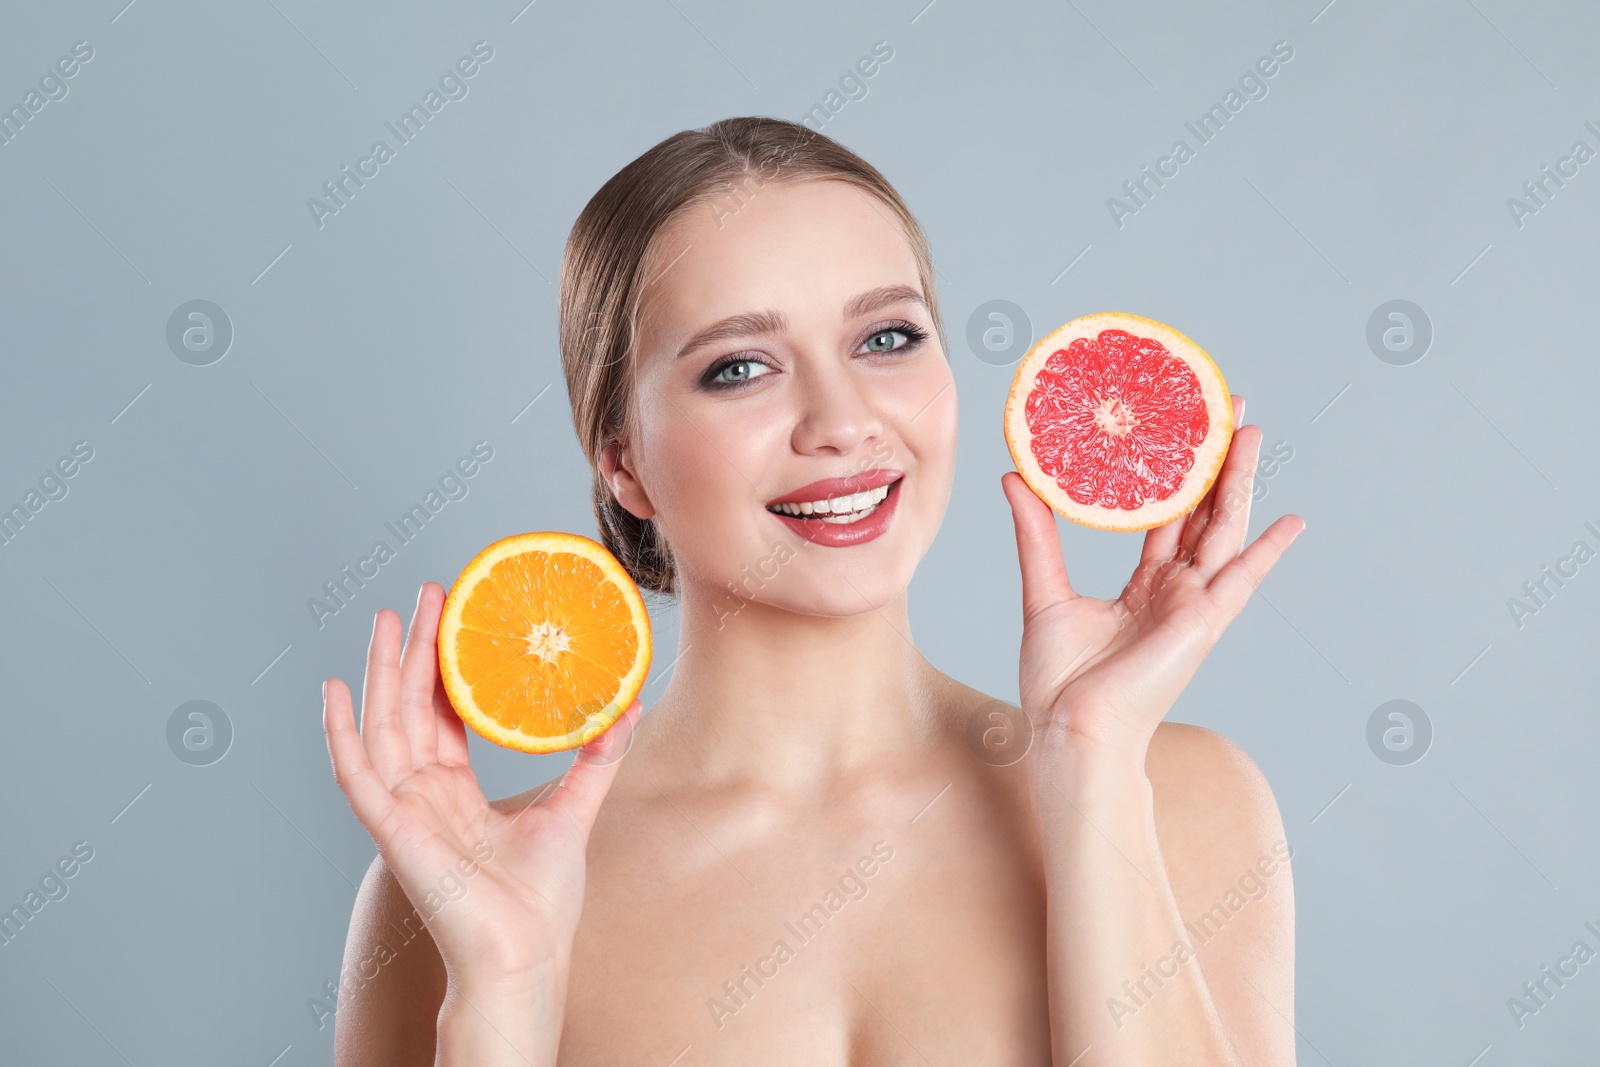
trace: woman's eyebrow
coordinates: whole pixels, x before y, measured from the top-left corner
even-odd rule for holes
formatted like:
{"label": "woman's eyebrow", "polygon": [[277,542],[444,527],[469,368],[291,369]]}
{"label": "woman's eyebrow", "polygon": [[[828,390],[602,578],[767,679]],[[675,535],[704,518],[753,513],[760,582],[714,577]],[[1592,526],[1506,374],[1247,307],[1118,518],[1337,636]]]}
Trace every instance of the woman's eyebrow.
{"label": "woman's eyebrow", "polygon": [[[696,333],[679,351],[674,359],[679,359],[700,348],[737,337],[781,333],[788,329],[788,318],[780,311],[769,309],[761,311],[737,314],[720,320]],[[927,308],[926,300],[918,289],[902,284],[874,288],[853,297],[845,304],[843,315],[845,321],[871,313],[891,304],[910,301]]]}
{"label": "woman's eyebrow", "polygon": [[788,329],[788,320],[781,312],[771,309],[757,312],[736,314],[718,321],[695,334],[679,351],[675,358],[680,359],[696,349],[736,337],[763,334],[780,333]]}
{"label": "woman's eyebrow", "polygon": [[846,303],[843,318],[847,320],[871,313],[891,304],[901,302],[913,302],[927,308],[927,302],[919,290],[903,284],[896,284],[873,289],[858,295]]}

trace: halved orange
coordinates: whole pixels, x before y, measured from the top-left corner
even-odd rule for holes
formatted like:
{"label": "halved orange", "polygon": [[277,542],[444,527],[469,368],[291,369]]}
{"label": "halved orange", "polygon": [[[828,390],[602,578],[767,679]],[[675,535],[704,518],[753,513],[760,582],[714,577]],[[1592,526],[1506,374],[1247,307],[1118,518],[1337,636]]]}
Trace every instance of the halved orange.
{"label": "halved orange", "polygon": [[605,731],[627,710],[644,685],[652,655],[650,621],[638,588],[616,558],[601,544],[580,535],[552,531],[517,534],[497,541],[482,550],[459,575],[444,603],[438,634],[439,667],[444,686],[457,715],[476,733],[502,746],[530,753],[547,753],[579,747]]}

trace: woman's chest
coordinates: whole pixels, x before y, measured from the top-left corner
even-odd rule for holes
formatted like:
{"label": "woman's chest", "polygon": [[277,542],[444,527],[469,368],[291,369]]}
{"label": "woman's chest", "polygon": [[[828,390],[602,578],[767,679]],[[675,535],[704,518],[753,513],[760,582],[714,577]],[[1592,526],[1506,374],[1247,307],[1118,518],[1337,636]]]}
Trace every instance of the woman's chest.
{"label": "woman's chest", "polygon": [[1043,885],[1027,841],[1017,830],[957,816],[940,820],[924,814],[917,822],[863,833],[800,835],[719,849],[705,834],[685,835],[676,859],[654,848],[641,850],[640,863],[592,862],[583,920],[575,944],[561,1063],[577,1065],[626,1062],[669,1064],[922,1064],[939,1061],[1018,1064],[1049,1063]]}

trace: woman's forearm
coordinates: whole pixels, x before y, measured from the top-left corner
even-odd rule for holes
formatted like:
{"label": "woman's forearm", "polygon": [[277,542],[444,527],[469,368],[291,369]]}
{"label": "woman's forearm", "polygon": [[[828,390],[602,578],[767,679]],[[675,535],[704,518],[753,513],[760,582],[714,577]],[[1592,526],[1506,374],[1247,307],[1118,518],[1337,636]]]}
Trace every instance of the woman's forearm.
{"label": "woman's forearm", "polygon": [[1047,961],[1054,1064],[1058,1067],[1143,1067],[1176,1062],[1199,1067],[1237,1067],[1241,1062],[1226,1035],[1184,925],[1158,846],[1151,787],[1140,758],[1089,754],[1064,742],[1033,754],[1044,763],[1035,782],[1043,837],[1047,898]]}

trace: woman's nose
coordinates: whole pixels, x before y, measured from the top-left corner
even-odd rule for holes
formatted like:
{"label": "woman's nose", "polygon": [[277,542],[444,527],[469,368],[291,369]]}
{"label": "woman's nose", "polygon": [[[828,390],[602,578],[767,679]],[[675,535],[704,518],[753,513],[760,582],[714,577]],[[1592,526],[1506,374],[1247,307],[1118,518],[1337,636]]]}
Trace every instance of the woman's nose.
{"label": "woman's nose", "polygon": [[801,454],[822,453],[849,455],[859,450],[864,443],[882,435],[883,425],[871,392],[872,384],[846,366],[830,360],[812,361],[800,373],[799,404],[793,436],[793,447]]}

